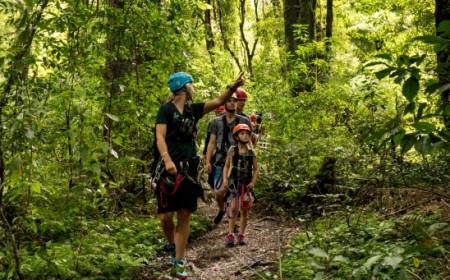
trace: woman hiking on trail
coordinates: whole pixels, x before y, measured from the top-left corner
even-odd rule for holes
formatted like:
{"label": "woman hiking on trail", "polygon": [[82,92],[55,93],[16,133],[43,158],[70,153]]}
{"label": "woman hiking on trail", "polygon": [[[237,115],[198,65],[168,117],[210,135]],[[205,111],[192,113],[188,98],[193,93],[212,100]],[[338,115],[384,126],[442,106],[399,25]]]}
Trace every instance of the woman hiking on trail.
{"label": "woman hiking on trail", "polygon": [[233,136],[237,144],[229,148],[227,155],[223,172],[223,184],[231,193],[229,200],[228,214],[229,222],[229,230],[226,239],[226,246],[231,247],[235,245],[233,233],[238,212],[240,212],[240,220],[239,233],[237,239],[237,245],[246,245],[247,241],[244,234],[247,225],[248,213],[252,205],[253,198],[251,191],[254,187],[259,173],[259,169],[256,155],[250,147],[251,135],[251,130],[249,126],[245,124],[237,124],[233,129]]}
{"label": "woman hiking on trail", "polygon": [[[218,97],[204,103],[191,103],[194,95],[193,77],[185,72],[176,72],[169,77],[168,84],[172,93],[168,102],[161,105],[156,117],[156,144],[160,157],[160,163],[164,165],[156,190],[158,205],[158,212],[162,228],[169,244],[167,247],[178,279],[187,279],[187,273],[185,265],[185,252],[190,230],[190,215],[197,210],[197,199],[199,195],[198,186],[192,178],[197,178],[199,159],[197,154],[195,141],[197,133],[196,123],[205,114],[224,104],[229,98],[244,81],[241,74],[231,86]],[[175,211],[177,216],[177,224],[174,223],[174,215]]]}

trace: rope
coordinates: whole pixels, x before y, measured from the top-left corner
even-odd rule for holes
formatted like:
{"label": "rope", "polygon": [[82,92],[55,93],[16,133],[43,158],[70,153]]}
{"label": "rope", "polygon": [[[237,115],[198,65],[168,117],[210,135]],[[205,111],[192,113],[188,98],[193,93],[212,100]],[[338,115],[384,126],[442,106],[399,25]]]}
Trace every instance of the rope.
{"label": "rope", "polygon": [[170,196],[175,194],[178,189],[181,182],[183,181],[184,177],[182,173],[177,173],[174,184],[174,189],[172,193],[167,193],[163,180],[160,181],[160,199],[162,208],[166,208],[168,205],[167,200],[167,196]]}

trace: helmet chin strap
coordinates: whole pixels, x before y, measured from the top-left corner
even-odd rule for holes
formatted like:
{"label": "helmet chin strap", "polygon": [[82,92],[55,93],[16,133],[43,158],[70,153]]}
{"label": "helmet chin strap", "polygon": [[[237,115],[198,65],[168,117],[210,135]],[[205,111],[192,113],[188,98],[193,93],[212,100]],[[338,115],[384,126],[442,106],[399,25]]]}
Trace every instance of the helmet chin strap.
{"label": "helmet chin strap", "polygon": [[186,97],[187,101],[192,101],[192,96],[184,87],[182,91],[180,90],[178,94],[176,95],[186,94]]}
{"label": "helmet chin strap", "polygon": [[236,112],[236,109],[232,110],[229,109],[225,107],[225,110],[228,112],[232,113]]}

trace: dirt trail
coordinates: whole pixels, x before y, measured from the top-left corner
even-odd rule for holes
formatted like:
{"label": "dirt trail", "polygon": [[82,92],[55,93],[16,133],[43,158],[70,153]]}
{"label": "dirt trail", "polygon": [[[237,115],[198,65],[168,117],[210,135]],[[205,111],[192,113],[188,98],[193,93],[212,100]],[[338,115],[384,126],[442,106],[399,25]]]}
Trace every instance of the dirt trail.
{"label": "dirt trail", "polygon": [[[270,267],[276,267],[279,256],[279,252],[283,251],[288,241],[292,238],[294,234],[301,230],[300,225],[294,221],[289,221],[277,216],[267,216],[262,209],[262,202],[257,202],[250,212],[246,235],[248,239],[248,244],[244,246],[236,246],[231,248],[225,247],[225,237],[228,231],[228,223],[226,219],[199,238],[188,244],[186,258],[188,262],[189,272],[188,280],[207,280],[214,279],[229,280],[248,279],[253,276],[259,275],[258,279],[270,279],[263,273]],[[141,279],[164,280],[174,279],[170,273],[170,267],[167,256],[158,259],[159,267],[154,266],[147,271],[144,272]],[[209,205],[199,202],[199,213],[207,217],[212,221],[217,213],[217,209],[215,204]]]}

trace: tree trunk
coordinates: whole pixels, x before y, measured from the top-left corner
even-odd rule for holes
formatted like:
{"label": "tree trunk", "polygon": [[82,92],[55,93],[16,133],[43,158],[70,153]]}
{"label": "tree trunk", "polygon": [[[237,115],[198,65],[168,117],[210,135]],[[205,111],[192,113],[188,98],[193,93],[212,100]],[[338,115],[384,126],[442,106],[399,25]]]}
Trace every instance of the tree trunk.
{"label": "tree trunk", "polygon": [[[298,77],[292,86],[292,95],[295,96],[304,91],[311,92],[314,84],[312,77],[315,77],[315,66],[310,62],[313,58],[313,54],[307,54],[300,58],[296,55],[296,51],[299,46],[315,40],[316,28],[316,16],[315,12],[317,3],[316,0],[284,0],[285,38],[287,51],[293,58],[288,60],[288,69],[293,72],[299,62],[307,65],[308,71],[307,73],[298,73]],[[301,27],[300,34],[299,35],[295,25],[300,25]]]}
{"label": "tree trunk", "polygon": [[[252,47],[250,47],[250,45],[248,41],[244,31],[245,19],[246,9],[245,4],[246,6],[246,0],[240,0],[240,19],[239,28],[241,37],[241,41],[243,45],[244,49],[244,51],[247,61],[247,69],[249,73],[250,77],[253,77],[253,58],[255,54],[256,47],[258,43],[259,38],[257,33]],[[255,7],[255,19],[257,25],[259,22],[258,5],[258,1],[254,1]]]}
{"label": "tree trunk", "polygon": [[333,20],[333,0],[327,0],[327,5],[326,24],[326,48],[327,58],[331,57],[330,56],[331,48],[332,47],[331,40],[332,36]]}
{"label": "tree trunk", "polygon": [[[4,133],[2,133],[3,125],[2,120],[3,108],[7,103],[8,96],[11,92],[12,88],[17,84],[20,84],[26,81],[28,74],[28,66],[25,62],[26,58],[29,54],[37,29],[37,27],[48,4],[48,0],[44,0],[40,4],[39,8],[34,15],[30,17],[31,19],[22,32],[28,34],[25,42],[20,42],[16,43],[21,47],[11,48],[18,50],[10,67],[5,74],[6,80],[3,90],[0,96],[0,208],[3,208],[3,195],[5,184],[5,170],[3,148],[3,142],[1,137],[3,137]],[[16,265],[16,271],[20,278],[23,279],[23,275],[20,271],[20,263]]]}
{"label": "tree trunk", "polygon": [[[441,85],[450,84],[450,67],[449,63],[450,53],[450,48],[445,49],[445,50],[437,52],[437,70],[439,81]],[[442,21],[450,19],[450,0],[435,0],[435,23],[437,28]],[[443,104],[444,109],[443,114],[444,123],[447,130],[450,130],[450,117],[448,113],[450,109],[450,90],[447,90],[441,93],[441,97]],[[435,35],[448,39],[450,39],[440,32]]]}
{"label": "tree trunk", "polygon": [[[207,9],[206,8],[205,13],[204,23],[206,34],[206,48],[210,56],[210,60],[213,66],[214,64],[215,66],[214,54],[213,50],[215,46],[214,36],[213,34],[212,27],[211,14],[211,10]],[[207,4],[211,5],[211,0],[206,0]]]}
{"label": "tree trunk", "polygon": [[224,21],[224,17],[228,16],[223,12],[224,8],[221,6],[227,4],[224,4],[220,1],[218,1],[217,6],[218,16],[218,20],[220,32],[225,49],[228,51],[235,62],[239,69],[239,71],[243,71],[243,67],[239,60],[239,57],[231,47],[230,45],[230,41],[226,33],[227,27]]}
{"label": "tree trunk", "polygon": [[[104,115],[103,126],[103,139],[112,150],[113,146],[113,142],[111,137],[111,133],[113,129],[113,121],[108,115],[114,115],[113,109],[113,105],[120,92],[120,87],[121,81],[128,69],[128,64],[125,58],[122,57],[120,50],[123,40],[124,28],[125,22],[118,22],[119,15],[125,12],[125,0],[112,0],[107,3],[109,3],[110,10],[108,14],[108,23],[109,29],[106,42],[106,49],[108,53],[105,68],[104,77],[106,84],[106,90],[107,98],[104,105],[103,111]],[[105,174],[109,175],[106,184],[108,188],[110,180],[114,180],[114,177],[110,170],[110,157],[111,153],[110,152],[104,161],[103,160]],[[122,17],[126,19],[126,14]]]}
{"label": "tree trunk", "polygon": [[290,54],[294,55],[298,46],[298,42],[295,38],[294,29],[295,31],[294,25],[300,23],[298,22],[299,14],[299,7],[298,0],[284,0],[284,21],[285,41],[286,49]]}
{"label": "tree trunk", "polygon": [[316,16],[315,12],[317,3],[316,0],[300,0],[299,3],[300,8],[299,12],[299,18],[298,22],[299,24],[307,26],[308,34],[307,33],[308,41],[312,41],[315,40],[316,32]]}
{"label": "tree trunk", "polygon": [[16,48],[11,48],[18,50],[11,62],[11,67],[5,72],[6,81],[0,96],[0,215],[5,224],[11,240],[11,244],[13,248],[13,253],[15,265],[14,268],[19,279],[25,279],[25,278],[21,270],[21,262],[19,250],[19,242],[15,237],[11,226],[3,214],[3,196],[5,185],[5,170],[3,148],[3,143],[2,138],[4,134],[1,130],[3,126],[2,122],[3,108],[7,103],[8,96],[11,92],[14,86],[20,84],[27,82],[28,76],[28,66],[26,57],[29,56],[31,47],[34,40],[37,29],[37,27],[48,4],[48,0],[43,0],[39,5],[39,9],[36,10],[35,14],[30,17],[30,21],[20,35],[27,34],[26,39],[22,41],[18,40]]}

